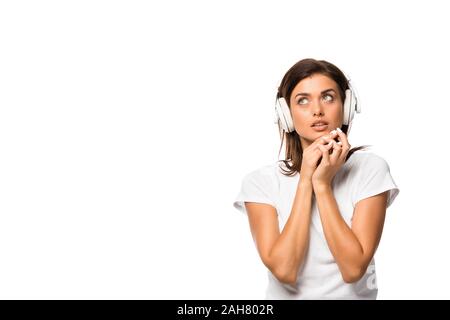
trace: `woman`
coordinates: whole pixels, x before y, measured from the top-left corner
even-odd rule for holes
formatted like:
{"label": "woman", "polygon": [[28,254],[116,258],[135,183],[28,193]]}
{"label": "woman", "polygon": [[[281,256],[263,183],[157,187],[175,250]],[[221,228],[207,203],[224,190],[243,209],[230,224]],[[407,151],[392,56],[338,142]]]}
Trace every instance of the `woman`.
{"label": "woman", "polygon": [[242,181],[242,187],[234,203],[235,207],[248,215],[251,232],[257,249],[263,263],[268,268],[269,282],[266,293],[266,299],[376,299],[377,291],[374,256],[381,237],[387,207],[393,202],[399,191],[391,175],[387,162],[381,157],[369,152],[356,152],[364,147],[351,148],[347,135],[350,123],[344,124],[343,106],[349,86],[348,79],[336,66],[324,60],[304,59],[292,66],[282,79],[277,98],[284,98],[289,109],[293,127],[292,132],[279,130],[283,141],[286,137],[286,160],[264,166],[247,174]]}

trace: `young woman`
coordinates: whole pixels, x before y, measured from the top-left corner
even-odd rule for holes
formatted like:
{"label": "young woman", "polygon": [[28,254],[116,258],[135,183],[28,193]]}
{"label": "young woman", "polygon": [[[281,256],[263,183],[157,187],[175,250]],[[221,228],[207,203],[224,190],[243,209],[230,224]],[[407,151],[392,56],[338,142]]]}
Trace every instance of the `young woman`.
{"label": "young woman", "polygon": [[344,101],[351,86],[345,75],[335,65],[323,60],[305,59],[298,62],[289,69],[283,78],[276,98],[284,98],[291,116],[293,131],[280,129],[281,147],[286,137],[286,160],[281,160],[248,173],[243,179],[241,189],[234,203],[234,207],[247,214],[253,239],[261,259],[268,270],[269,282],[266,292],[266,299],[375,299],[377,295],[374,255],[381,237],[386,210],[400,192],[391,175],[389,165],[382,157],[370,152],[356,152],[364,147],[351,148],[347,135],[351,122],[344,123]]}

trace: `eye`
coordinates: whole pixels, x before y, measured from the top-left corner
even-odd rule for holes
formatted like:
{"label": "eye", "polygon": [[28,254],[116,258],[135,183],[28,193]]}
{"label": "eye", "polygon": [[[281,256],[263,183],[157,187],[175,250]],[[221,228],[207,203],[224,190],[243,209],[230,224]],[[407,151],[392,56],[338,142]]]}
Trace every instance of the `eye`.
{"label": "eye", "polygon": [[300,98],[298,101],[298,104],[303,105],[301,104],[306,104],[307,99],[303,97],[304,98]]}
{"label": "eye", "polygon": [[331,102],[335,99],[334,98],[333,96],[329,94],[326,94],[323,96],[325,101],[330,102]]}

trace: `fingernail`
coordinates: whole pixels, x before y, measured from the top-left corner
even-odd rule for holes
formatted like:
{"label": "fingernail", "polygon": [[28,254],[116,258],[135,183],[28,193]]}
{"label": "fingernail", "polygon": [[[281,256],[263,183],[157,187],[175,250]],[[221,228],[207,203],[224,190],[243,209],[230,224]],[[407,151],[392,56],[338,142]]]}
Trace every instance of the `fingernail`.
{"label": "fingernail", "polygon": [[331,141],[327,144],[328,146],[332,145],[333,141],[334,140]]}
{"label": "fingernail", "polygon": [[334,130],[329,133],[332,135],[334,135],[336,132],[336,130]]}
{"label": "fingernail", "polygon": [[340,132],[341,134],[342,132],[342,130],[338,127],[336,130]]}
{"label": "fingernail", "polygon": [[337,144],[342,145],[342,142],[340,141],[338,142],[337,143]]}

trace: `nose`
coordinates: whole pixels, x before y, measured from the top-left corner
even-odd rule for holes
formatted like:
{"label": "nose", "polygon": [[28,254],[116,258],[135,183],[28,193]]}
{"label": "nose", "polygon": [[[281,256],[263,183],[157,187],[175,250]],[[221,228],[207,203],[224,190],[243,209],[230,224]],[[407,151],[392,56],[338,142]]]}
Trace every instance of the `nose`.
{"label": "nose", "polygon": [[312,111],[314,114],[314,116],[322,115],[323,117],[323,108],[320,102],[316,101],[312,104]]}

